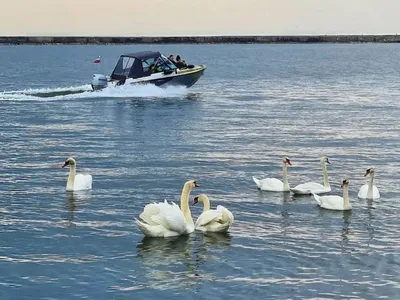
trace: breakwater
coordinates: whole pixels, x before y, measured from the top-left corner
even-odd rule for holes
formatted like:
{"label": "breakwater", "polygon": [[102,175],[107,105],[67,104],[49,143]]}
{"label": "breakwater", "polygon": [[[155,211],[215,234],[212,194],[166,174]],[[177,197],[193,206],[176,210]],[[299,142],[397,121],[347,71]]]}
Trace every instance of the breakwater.
{"label": "breakwater", "polygon": [[188,44],[222,44],[226,43],[237,44],[249,44],[253,43],[262,44],[284,44],[297,43],[301,44],[314,43],[400,43],[400,35],[306,35],[299,35],[297,36],[153,36],[131,37],[83,36],[0,36],[0,44],[54,44],[177,44],[181,43]]}

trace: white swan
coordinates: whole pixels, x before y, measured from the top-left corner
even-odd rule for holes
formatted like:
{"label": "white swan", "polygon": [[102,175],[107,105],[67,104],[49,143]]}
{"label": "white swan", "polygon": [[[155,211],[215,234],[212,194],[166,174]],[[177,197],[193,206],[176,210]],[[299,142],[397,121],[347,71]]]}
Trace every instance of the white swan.
{"label": "white swan", "polygon": [[343,189],[343,197],[334,195],[324,196],[319,196],[314,193],[312,193],[316,201],[321,208],[323,208],[331,210],[337,210],[341,211],[346,210],[350,210],[352,209],[352,205],[350,203],[348,193],[348,187],[349,181],[346,179],[344,179],[341,186]]}
{"label": "white swan", "polygon": [[292,165],[290,160],[287,156],[283,156],[282,160],[283,182],[281,180],[274,178],[257,179],[257,178],[253,176],[253,180],[256,184],[259,189],[264,191],[281,192],[289,192],[290,188],[287,177],[287,165]]}
{"label": "white swan", "polygon": [[364,184],[360,189],[358,194],[358,198],[365,199],[369,199],[371,200],[380,198],[380,194],[378,189],[374,184],[373,186],[374,179],[375,169],[376,168],[372,167],[368,169],[367,169],[365,174],[364,176],[370,175],[370,177],[369,184]]}
{"label": "white swan", "polygon": [[193,233],[194,229],[194,224],[189,207],[189,196],[192,188],[200,186],[193,180],[185,182],[181,195],[180,203],[181,207],[180,207],[174,203],[169,204],[166,200],[163,202],[147,204],[144,208],[143,212],[139,216],[142,220],[135,219],[137,225],[144,235],[150,237],[170,237]]}
{"label": "white swan", "polygon": [[323,173],[323,185],[319,183],[315,182],[308,182],[301,184],[300,184],[295,187],[290,189],[295,195],[302,195],[314,193],[315,194],[322,194],[331,192],[331,187],[329,183],[329,180],[327,170],[327,164],[331,164],[327,156],[321,156],[320,158],[320,162],[322,167]]}
{"label": "white swan", "polygon": [[69,166],[70,170],[66,186],[66,191],[73,191],[88,190],[92,189],[92,176],[89,174],[76,174],[76,162],[74,158],[73,157],[69,157],[65,162],[62,168]]}
{"label": "white swan", "polygon": [[195,224],[195,229],[205,232],[224,232],[228,231],[230,225],[233,223],[234,219],[233,214],[226,208],[224,206],[218,205],[216,209],[210,209],[210,202],[208,196],[204,194],[201,194],[195,197],[193,201],[193,206],[199,202],[203,202],[203,212],[198,218]]}

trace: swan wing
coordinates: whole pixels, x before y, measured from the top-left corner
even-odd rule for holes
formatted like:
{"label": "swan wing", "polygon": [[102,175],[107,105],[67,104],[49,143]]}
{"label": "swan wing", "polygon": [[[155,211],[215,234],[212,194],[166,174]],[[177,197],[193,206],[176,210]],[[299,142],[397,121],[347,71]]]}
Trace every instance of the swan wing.
{"label": "swan wing", "polygon": [[92,175],[88,174],[76,174],[75,176],[74,185],[74,189],[75,191],[82,190],[88,190],[92,189]]}
{"label": "swan wing", "polygon": [[378,189],[374,184],[373,189],[373,199],[377,199],[380,198],[380,194]]}
{"label": "swan wing", "polygon": [[152,221],[157,224],[162,226],[169,231],[178,232],[176,233],[182,234],[186,232],[187,226],[185,218],[183,213],[180,209],[179,206],[174,203],[169,204],[164,202],[163,205],[159,206],[160,210],[160,213],[155,215],[151,216]]}
{"label": "swan wing", "polygon": [[137,219],[135,219],[137,225],[144,235],[148,237],[171,237],[180,235],[176,232],[167,230],[166,228],[161,225],[150,225],[143,222]]}
{"label": "swan wing", "polygon": [[227,223],[232,224],[234,220],[234,216],[233,215],[228,209],[221,205],[218,205],[217,207],[217,211],[221,211],[222,213],[222,223]]}
{"label": "swan wing", "polygon": [[284,184],[283,183],[281,180],[274,178],[256,179],[258,178],[253,177],[253,179],[257,185],[259,189],[267,191],[283,191]]}
{"label": "swan wing", "polygon": [[222,212],[217,210],[206,210],[208,211],[203,211],[203,212],[198,218],[195,225],[196,229],[198,227],[206,226],[210,223],[213,222],[217,222],[221,220],[222,218]]}
{"label": "swan wing", "polygon": [[334,195],[330,196],[319,196],[320,202],[321,200],[321,205],[319,205],[323,208],[333,210],[343,210],[344,206],[344,201],[343,197]]}
{"label": "swan wing", "polygon": [[154,215],[158,215],[160,212],[160,207],[162,203],[150,203],[145,206],[143,211],[139,216],[143,221],[150,225],[157,225],[157,223],[152,220],[152,216]]}
{"label": "swan wing", "polygon": [[290,189],[294,194],[303,194],[301,195],[308,194],[312,194],[310,193],[318,194],[327,193],[331,191],[330,185],[329,187],[325,187],[324,185],[314,182],[308,182],[306,183],[300,184],[295,187]]}
{"label": "swan wing", "polygon": [[368,184],[363,184],[365,185],[362,185],[358,193],[358,198],[365,199],[367,198],[368,186]]}

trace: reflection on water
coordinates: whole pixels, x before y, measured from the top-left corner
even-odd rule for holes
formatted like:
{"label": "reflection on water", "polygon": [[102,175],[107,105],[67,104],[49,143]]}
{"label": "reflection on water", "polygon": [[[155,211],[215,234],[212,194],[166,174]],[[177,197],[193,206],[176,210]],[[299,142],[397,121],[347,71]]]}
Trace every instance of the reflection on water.
{"label": "reflection on water", "polygon": [[180,236],[167,238],[156,238],[144,237],[141,242],[137,246],[137,254],[144,264],[150,266],[167,265],[175,263],[178,261],[185,261],[190,260],[191,250],[193,242],[188,235],[184,235]]}
{"label": "reflection on water", "polygon": [[207,262],[218,260],[216,255],[225,249],[229,249],[232,242],[232,236],[228,233],[205,233],[195,232],[194,234],[168,238],[154,238],[144,237],[141,242],[137,245],[137,255],[143,264],[147,268],[146,277],[149,279],[158,281],[158,286],[162,285],[164,289],[172,285],[182,284],[184,286],[193,285],[197,284],[193,277],[203,277],[200,270],[202,265]]}
{"label": "reflection on water", "polygon": [[230,233],[228,232],[221,233],[213,232],[206,232],[201,235],[202,237],[202,243],[206,246],[211,246],[215,245],[222,246],[230,246],[232,242],[232,237]]}
{"label": "reflection on water", "polygon": [[80,204],[81,204],[89,200],[91,196],[91,192],[90,190],[88,191],[66,192],[66,205],[65,203],[66,211],[61,219],[66,220],[66,227],[72,228],[76,228],[76,223],[75,225],[74,220],[75,213]]}
{"label": "reflection on water", "polygon": [[[394,45],[200,45],[179,45],[179,51],[190,53],[213,66],[191,90],[166,92],[157,88],[148,92],[133,90],[119,94],[95,93],[85,96],[54,97],[45,102],[23,97],[8,101],[7,94],[0,103],[0,183],[0,299],[17,299],[45,291],[47,299],[61,299],[76,299],[195,299],[244,298],[298,299],[325,298],[397,299],[400,278],[399,197],[399,171],[392,159],[399,157],[398,121],[400,92],[398,88],[399,52]],[[214,194],[220,204],[228,207],[236,217],[228,234],[194,232],[190,235],[167,239],[145,239],[133,222],[147,203],[165,199],[178,200],[181,183],[198,174],[201,185],[199,193]],[[4,77],[0,84],[21,89],[33,86],[44,87],[57,81],[62,86],[72,86],[71,78],[84,82],[93,65],[85,66],[75,57],[92,56],[93,48],[81,46],[0,47],[0,66],[21,78]],[[321,169],[316,160],[321,152],[327,153],[334,163],[328,170],[334,195],[343,194],[338,185],[345,173],[352,179],[350,191],[353,208],[352,212],[333,212],[319,208],[312,196],[294,197],[289,193],[271,193],[258,190],[250,176],[260,174],[282,179],[281,170],[277,163],[283,153],[289,153],[298,166],[289,170],[288,178],[291,185],[303,182],[321,180]],[[85,167],[97,180],[92,192],[65,193],[66,175],[52,165],[72,153],[79,158],[78,173]],[[380,202],[356,199],[359,187],[365,183],[364,167],[372,164],[381,170],[376,180],[382,196]],[[14,72],[19,57],[34,57],[33,52],[42,56],[44,61],[27,60],[20,72]],[[106,54],[119,56],[125,47],[97,46]],[[53,66],[49,56],[66,58],[69,67]],[[170,53],[176,53],[176,45],[155,45]],[[42,62],[50,68],[37,68]]]}
{"label": "reflection on water", "polygon": [[349,240],[350,228],[352,211],[350,209],[349,211],[345,211],[341,212],[343,216],[343,225],[341,233],[342,239],[341,247],[342,251],[343,255],[344,254],[347,252],[349,252],[348,249]]}

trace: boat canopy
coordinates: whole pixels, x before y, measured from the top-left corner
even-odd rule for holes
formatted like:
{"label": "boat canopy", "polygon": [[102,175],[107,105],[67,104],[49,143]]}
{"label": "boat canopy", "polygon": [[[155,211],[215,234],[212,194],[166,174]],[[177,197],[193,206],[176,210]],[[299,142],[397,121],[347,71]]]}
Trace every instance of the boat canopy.
{"label": "boat canopy", "polygon": [[155,65],[165,71],[178,69],[177,68],[174,63],[173,63],[159,52],[147,51],[143,51],[134,53],[121,55],[111,75],[111,79],[123,80],[127,78],[138,78],[148,76],[150,76],[152,72],[152,69]]}

